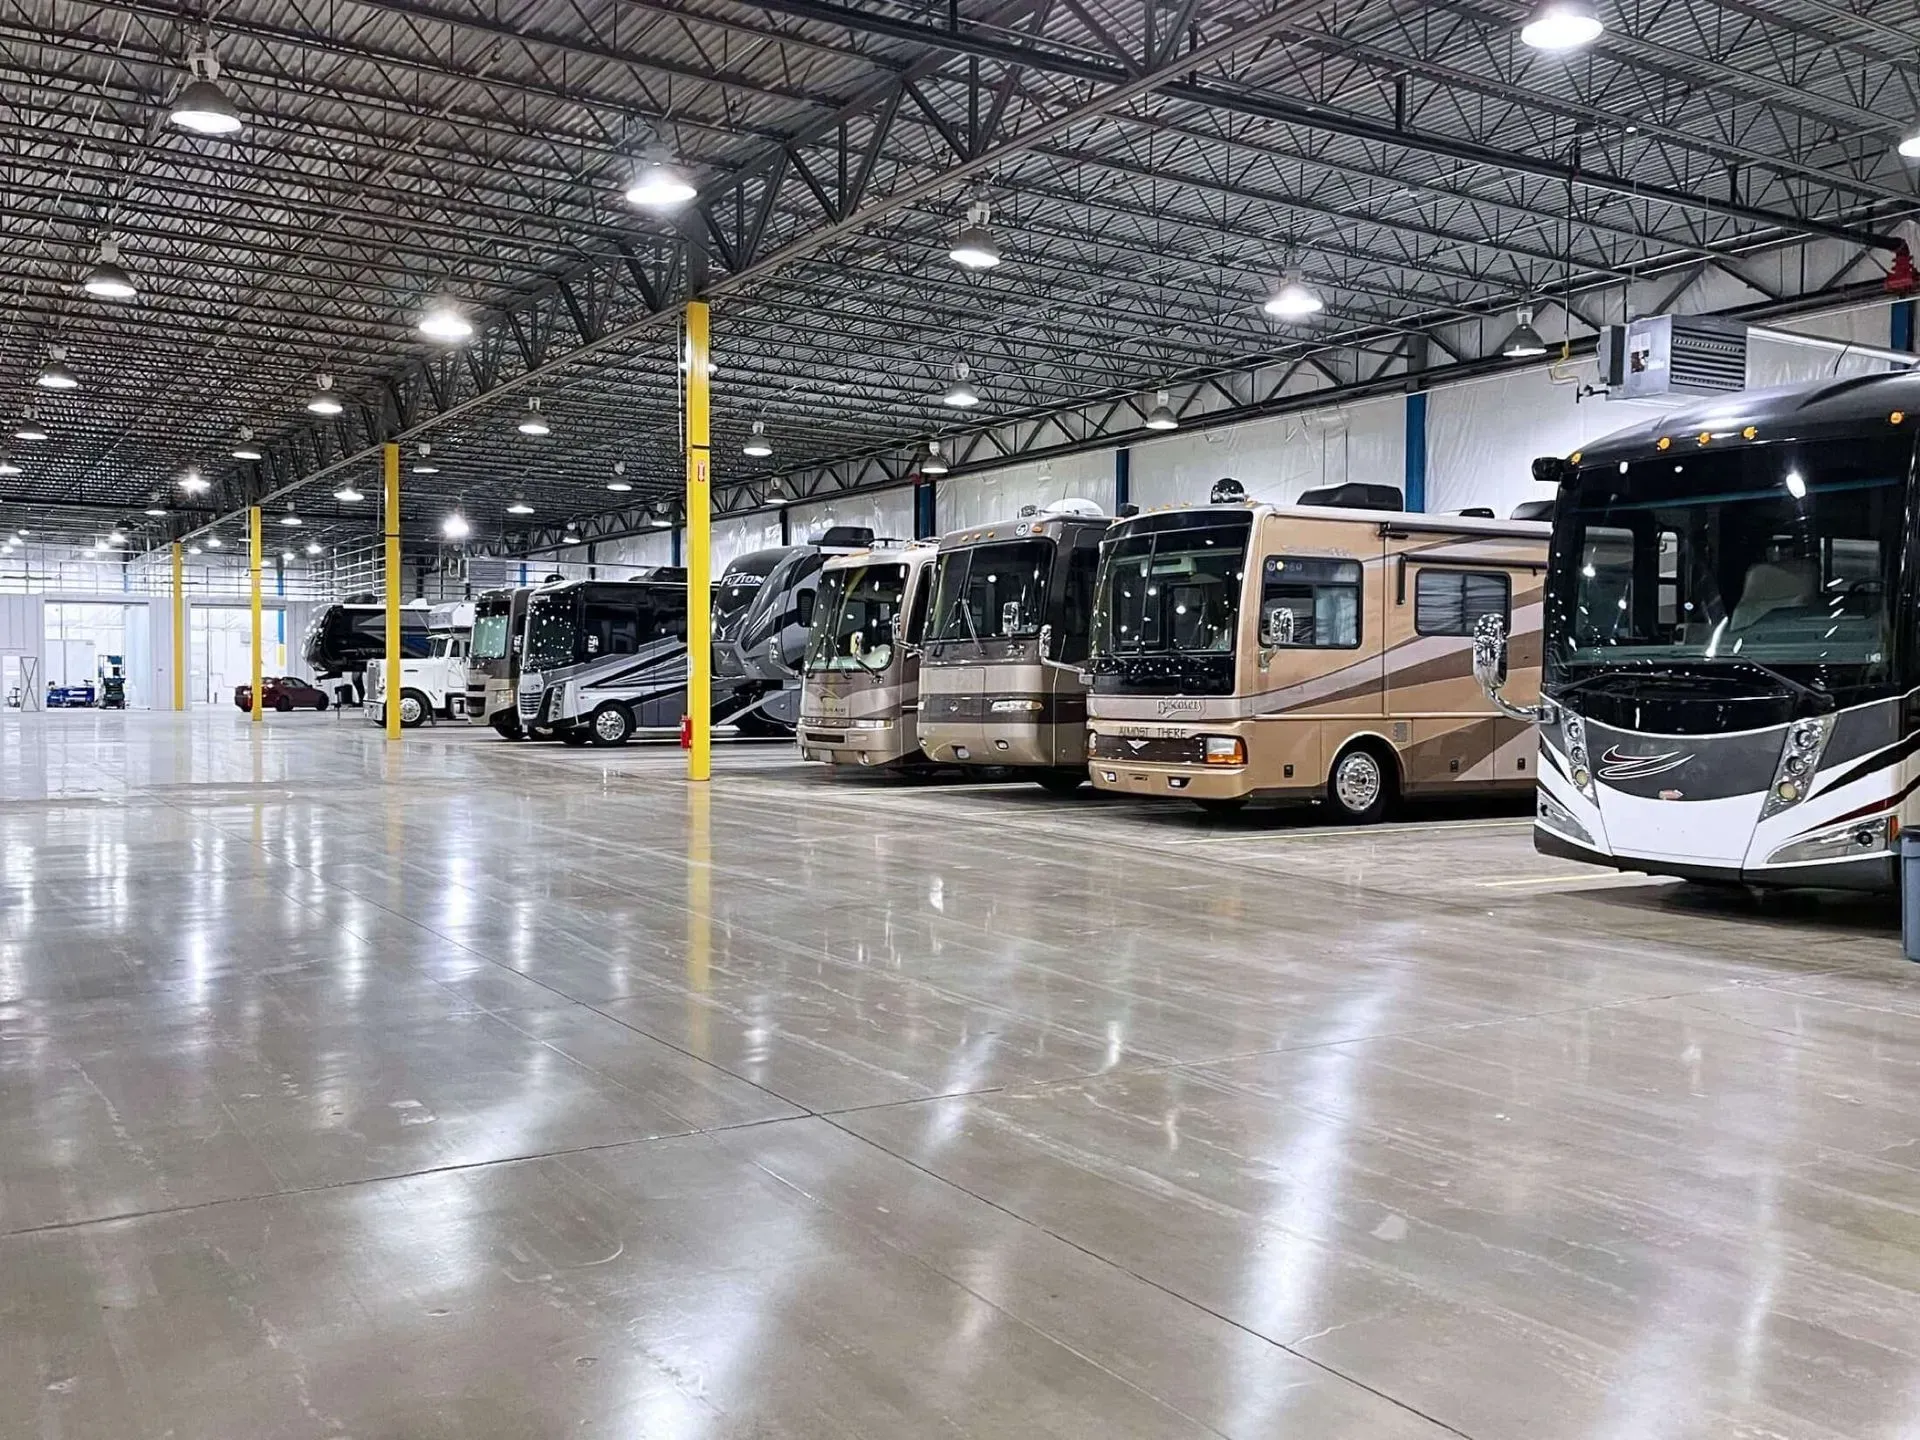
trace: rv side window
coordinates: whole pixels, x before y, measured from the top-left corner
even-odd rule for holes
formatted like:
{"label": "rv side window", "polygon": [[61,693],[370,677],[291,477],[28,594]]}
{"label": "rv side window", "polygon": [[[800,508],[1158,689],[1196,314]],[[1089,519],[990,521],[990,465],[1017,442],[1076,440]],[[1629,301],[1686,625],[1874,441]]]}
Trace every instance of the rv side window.
{"label": "rv side window", "polygon": [[817,590],[807,589],[799,593],[796,604],[798,625],[810,627],[815,609]]}
{"label": "rv side window", "polygon": [[1264,563],[1259,640],[1263,648],[1357,648],[1360,643],[1360,602],[1361,566],[1355,561],[1272,555]]}
{"label": "rv side window", "polygon": [[1416,634],[1423,636],[1447,636],[1472,637],[1477,622],[1486,615],[1496,615],[1510,622],[1511,580],[1505,572],[1450,570],[1423,568],[1416,573],[1414,618]]}
{"label": "rv side window", "polygon": [[636,654],[640,645],[643,605],[601,602],[584,605],[583,630],[586,658],[592,659],[610,655]]}
{"label": "rv side window", "polygon": [[923,570],[920,574],[907,620],[906,644],[918,645],[923,642],[927,625],[928,610],[933,587],[933,575]]}

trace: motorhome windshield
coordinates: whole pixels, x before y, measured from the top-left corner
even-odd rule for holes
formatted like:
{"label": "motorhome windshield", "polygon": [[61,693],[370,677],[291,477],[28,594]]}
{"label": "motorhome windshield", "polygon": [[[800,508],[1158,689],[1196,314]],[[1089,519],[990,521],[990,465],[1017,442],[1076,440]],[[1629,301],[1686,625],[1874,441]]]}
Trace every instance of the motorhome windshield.
{"label": "motorhome windshield", "polygon": [[476,605],[476,615],[471,643],[471,657],[478,663],[506,658],[508,652],[510,628],[511,599],[482,603]]}
{"label": "motorhome windshield", "polygon": [[1576,478],[1572,502],[1561,504],[1550,567],[1547,675],[1550,688],[1613,669],[1742,683],[1759,691],[1839,691],[1888,682],[1911,441],[1877,439],[1773,446],[1586,468]]}
{"label": "motorhome windshield", "polygon": [[894,656],[907,578],[906,565],[878,563],[829,571],[822,578],[815,623],[810,633],[806,662],[807,670],[879,671],[885,668]]}
{"label": "motorhome windshield", "polygon": [[568,593],[535,595],[529,602],[524,664],[530,671],[545,671],[574,663],[578,631],[576,616],[575,595]]}
{"label": "motorhome windshield", "polygon": [[1233,659],[1250,526],[1249,514],[1240,511],[1215,518],[1174,513],[1134,527],[1105,545],[1095,609],[1095,670],[1119,677],[1123,687],[1200,694],[1231,694],[1234,671]]}
{"label": "motorhome windshield", "polygon": [[1048,584],[1054,550],[1051,539],[1031,539],[980,545],[948,551],[939,557],[933,613],[927,632],[930,641],[960,641],[1035,636],[1046,619]]}

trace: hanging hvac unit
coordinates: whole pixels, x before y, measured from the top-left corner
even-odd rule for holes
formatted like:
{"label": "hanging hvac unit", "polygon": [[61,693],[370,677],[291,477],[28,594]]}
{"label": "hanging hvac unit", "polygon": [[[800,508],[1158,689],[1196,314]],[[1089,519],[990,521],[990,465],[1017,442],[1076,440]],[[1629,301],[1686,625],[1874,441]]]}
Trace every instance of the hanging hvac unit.
{"label": "hanging hvac unit", "polygon": [[1598,339],[1599,376],[1609,398],[1637,399],[1672,395],[1732,393],[1746,387],[1748,336],[1745,324],[1706,316],[1663,315],[1634,319],[1623,325],[1602,326]]}

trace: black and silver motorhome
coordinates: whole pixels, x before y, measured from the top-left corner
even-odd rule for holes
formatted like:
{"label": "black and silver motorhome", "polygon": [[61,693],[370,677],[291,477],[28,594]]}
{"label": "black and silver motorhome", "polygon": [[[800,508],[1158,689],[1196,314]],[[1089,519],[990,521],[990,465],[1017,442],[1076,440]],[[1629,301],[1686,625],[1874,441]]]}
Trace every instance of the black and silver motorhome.
{"label": "black and silver motorhome", "polygon": [[[304,642],[304,658],[316,682],[349,677],[354,685],[356,703],[364,698],[366,666],[385,657],[386,606],[358,596],[345,602],[319,607],[312,616]],[[401,658],[425,658],[429,648],[429,608],[425,601],[401,607]]]}
{"label": "black and silver motorhome", "polygon": [[685,570],[662,567],[625,581],[572,581],[540,588],[529,595],[516,696],[519,723],[535,737],[553,736],[570,743],[623,744],[638,731],[670,731],[677,728],[687,705],[688,607]]}
{"label": "black and silver motorhome", "polygon": [[535,588],[524,586],[485,592],[474,601],[475,615],[467,674],[466,713],[470,722],[489,724],[505,738],[517,738],[522,734],[515,698],[528,600]]}
{"label": "black and silver motorhome", "polygon": [[823,566],[827,556],[861,551],[873,544],[873,532],[867,528],[833,527],[814,544],[778,547],[746,553],[729,563],[715,592],[713,614],[713,671],[716,694],[731,697],[716,705],[716,723],[733,723],[743,735],[792,735],[801,709],[802,669]]}
{"label": "black and silver motorhome", "polygon": [[[1893,889],[1899,830],[1920,821],[1920,713],[1913,701],[1920,648],[1920,518],[1915,472],[1920,376],[1902,372],[1720,396],[1591,443],[1572,455],[1535,461],[1535,478],[1556,486],[1546,584],[1541,705],[1505,707],[1540,724],[1535,842],[1542,852],[1626,870],[1744,884]],[[1489,616],[1475,657],[1480,679],[1499,702],[1505,636]]]}

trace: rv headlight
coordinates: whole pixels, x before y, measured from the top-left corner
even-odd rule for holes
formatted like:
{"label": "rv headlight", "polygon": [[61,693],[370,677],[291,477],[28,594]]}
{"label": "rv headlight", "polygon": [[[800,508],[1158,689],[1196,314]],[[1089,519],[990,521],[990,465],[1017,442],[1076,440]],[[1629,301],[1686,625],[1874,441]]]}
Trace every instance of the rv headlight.
{"label": "rv headlight", "polygon": [[1543,789],[1537,791],[1536,820],[1540,825],[1590,847],[1594,844],[1592,836],[1567,808]]}
{"label": "rv headlight", "polygon": [[1821,830],[1774,850],[1767,858],[1767,864],[1776,865],[1877,856],[1894,849],[1898,832],[1897,820],[1890,815],[1869,820],[1850,822]]}
{"label": "rv headlight", "polygon": [[1237,766],[1246,764],[1246,752],[1243,740],[1234,736],[1204,736],[1203,741],[1203,760],[1205,764],[1217,766]]}
{"label": "rv headlight", "polygon": [[1774,779],[1763,804],[1761,819],[1766,819],[1794,806],[1807,796],[1834,723],[1833,716],[1798,719],[1787,727]]}
{"label": "rv headlight", "polygon": [[886,728],[891,722],[885,719],[867,718],[862,718],[851,721],[851,728],[861,730],[877,730]]}
{"label": "rv headlight", "polygon": [[991,713],[1039,713],[1043,708],[1043,701],[1032,698],[1004,698],[994,700],[989,707]]}
{"label": "rv headlight", "polygon": [[1589,799],[1595,799],[1592,774],[1589,763],[1583,719],[1573,712],[1563,710],[1562,727],[1566,742],[1570,777],[1576,788]]}

